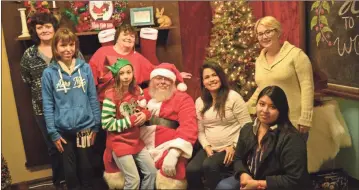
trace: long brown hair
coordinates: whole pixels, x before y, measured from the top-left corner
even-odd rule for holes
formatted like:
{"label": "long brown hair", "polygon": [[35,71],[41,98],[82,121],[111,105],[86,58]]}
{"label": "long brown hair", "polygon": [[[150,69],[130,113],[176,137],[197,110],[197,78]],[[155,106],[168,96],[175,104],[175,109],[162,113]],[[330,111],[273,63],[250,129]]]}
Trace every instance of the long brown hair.
{"label": "long brown hair", "polygon": [[68,43],[75,42],[75,52],[73,56],[73,57],[77,57],[78,56],[79,48],[79,42],[78,38],[70,29],[66,28],[59,28],[55,34],[52,41],[52,47],[53,59],[55,59],[57,61],[61,59],[60,55],[57,52],[57,45],[60,41],[60,40],[64,43]]}
{"label": "long brown hair", "polygon": [[214,110],[217,111],[217,115],[222,119],[225,118],[225,105],[228,97],[229,91],[230,90],[228,81],[226,76],[222,68],[217,64],[213,62],[206,62],[201,66],[200,71],[201,92],[201,97],[204,103],[204,106],[200,113],[203,116],[205,112],[209,110],[213,103],[213,99],[210,93],[205,87],[203,83],[203,73],[204,69],[211,69],[215,71],[221,82],[221,85],[217,92],[216,100],[215,101]]}
{"label": "long brown hair", "polygon": [[[123,96],[123,90],[122,92],[123,85],[120,80],[120,75],[119,73],[114,77],[115,83],[114,87],[116,94],[117,98],[122,98]],[[133,64],[128,64],[131,66],[133,77],[131,82],[130,83],[128,88],[128,92],[133,95],[139,95],[139,89],[137,87],[135,78],[134,73],[134,69],[132,65]],[[120,72],[121,68],[119,71]]]}

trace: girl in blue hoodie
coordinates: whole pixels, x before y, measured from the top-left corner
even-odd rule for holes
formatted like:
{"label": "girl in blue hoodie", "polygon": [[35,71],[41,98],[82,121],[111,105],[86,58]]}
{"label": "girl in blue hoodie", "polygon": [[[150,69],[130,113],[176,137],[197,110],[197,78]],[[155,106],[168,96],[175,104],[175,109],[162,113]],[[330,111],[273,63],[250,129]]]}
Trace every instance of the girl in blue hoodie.
{"label": "girl in blue hoodie", "polygon": [[42,85],[43,107],[47,130],[58,151],[62,154],[63,164],[65,175],[65,179],[68,189],[92,189],[92,185],[93,173],[89,155],[97,133],[101,125],[101,118],[99,104],[93,77],[89,65],[80,59],[74,59],[79,51],[79,42],[76,35],[66,28],[60,28],[54,35],[52,42],[53,59],[49,65],[44,71],[42,77]]}

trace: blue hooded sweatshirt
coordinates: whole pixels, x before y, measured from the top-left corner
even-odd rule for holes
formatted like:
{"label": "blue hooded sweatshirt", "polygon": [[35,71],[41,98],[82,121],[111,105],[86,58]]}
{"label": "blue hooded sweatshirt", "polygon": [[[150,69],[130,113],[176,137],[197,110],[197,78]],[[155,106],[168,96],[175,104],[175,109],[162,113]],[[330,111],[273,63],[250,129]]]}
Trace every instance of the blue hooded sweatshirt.
{"label": "blue hooded sweatshirt", "polygon": [[90,129],[97,133],[101,125],[101,114],[93,77],[89,64],[85,63],[84,60],[76,59],[74,70],[71,75],[65,72],[57,62],[58,61],[52,61],[47,69],[45,69],[42,75],[42,86],[43,108],[48,133],[53,141],[58,140],[61,136],[59,132],[75,133],[85,129]]}

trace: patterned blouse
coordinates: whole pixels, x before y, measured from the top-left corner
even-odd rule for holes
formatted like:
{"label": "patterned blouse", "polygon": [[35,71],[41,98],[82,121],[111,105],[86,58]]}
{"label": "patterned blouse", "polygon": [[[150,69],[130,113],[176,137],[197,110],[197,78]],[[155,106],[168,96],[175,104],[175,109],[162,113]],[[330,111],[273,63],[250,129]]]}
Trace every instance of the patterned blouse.
{"label": "patterned blouse", "polygon": [[[41,80],[42,74],[45,68],[47,68],[49,62],[50,62],[51,58],[45,57],[42,53],[38,51],[38,46],[34,45],[33,45],[25,51],[22,58],[20,63],[20,67],[21,75],[23,80],[31,89],[32,104],[35,115],[43,115],[42,97],[41,88]],[[81,55],[80,51],[78,57],[79,57],[83,59],[82,53]]]}

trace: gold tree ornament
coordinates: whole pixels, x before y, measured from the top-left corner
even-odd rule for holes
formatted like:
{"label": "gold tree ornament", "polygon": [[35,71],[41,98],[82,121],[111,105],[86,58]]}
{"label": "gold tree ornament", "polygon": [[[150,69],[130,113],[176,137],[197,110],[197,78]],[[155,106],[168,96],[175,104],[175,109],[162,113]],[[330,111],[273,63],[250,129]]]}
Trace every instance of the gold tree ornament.
{"label": "gold tree ornament", "polygon": [[207,53],[206,60],[218,63],[224,70],[227,75],[233,89],[240,93],[246,101],[248,100],[254,91],[256,87],[254,80],[254,62],[259,53],[260,47],[253,31],[255,22],[252,10],[246,0],[233,0],[231,1],[215,1],[210,3],[214,13],[212,20],[213,25],[211,33],[210,45],[207,49]]}

